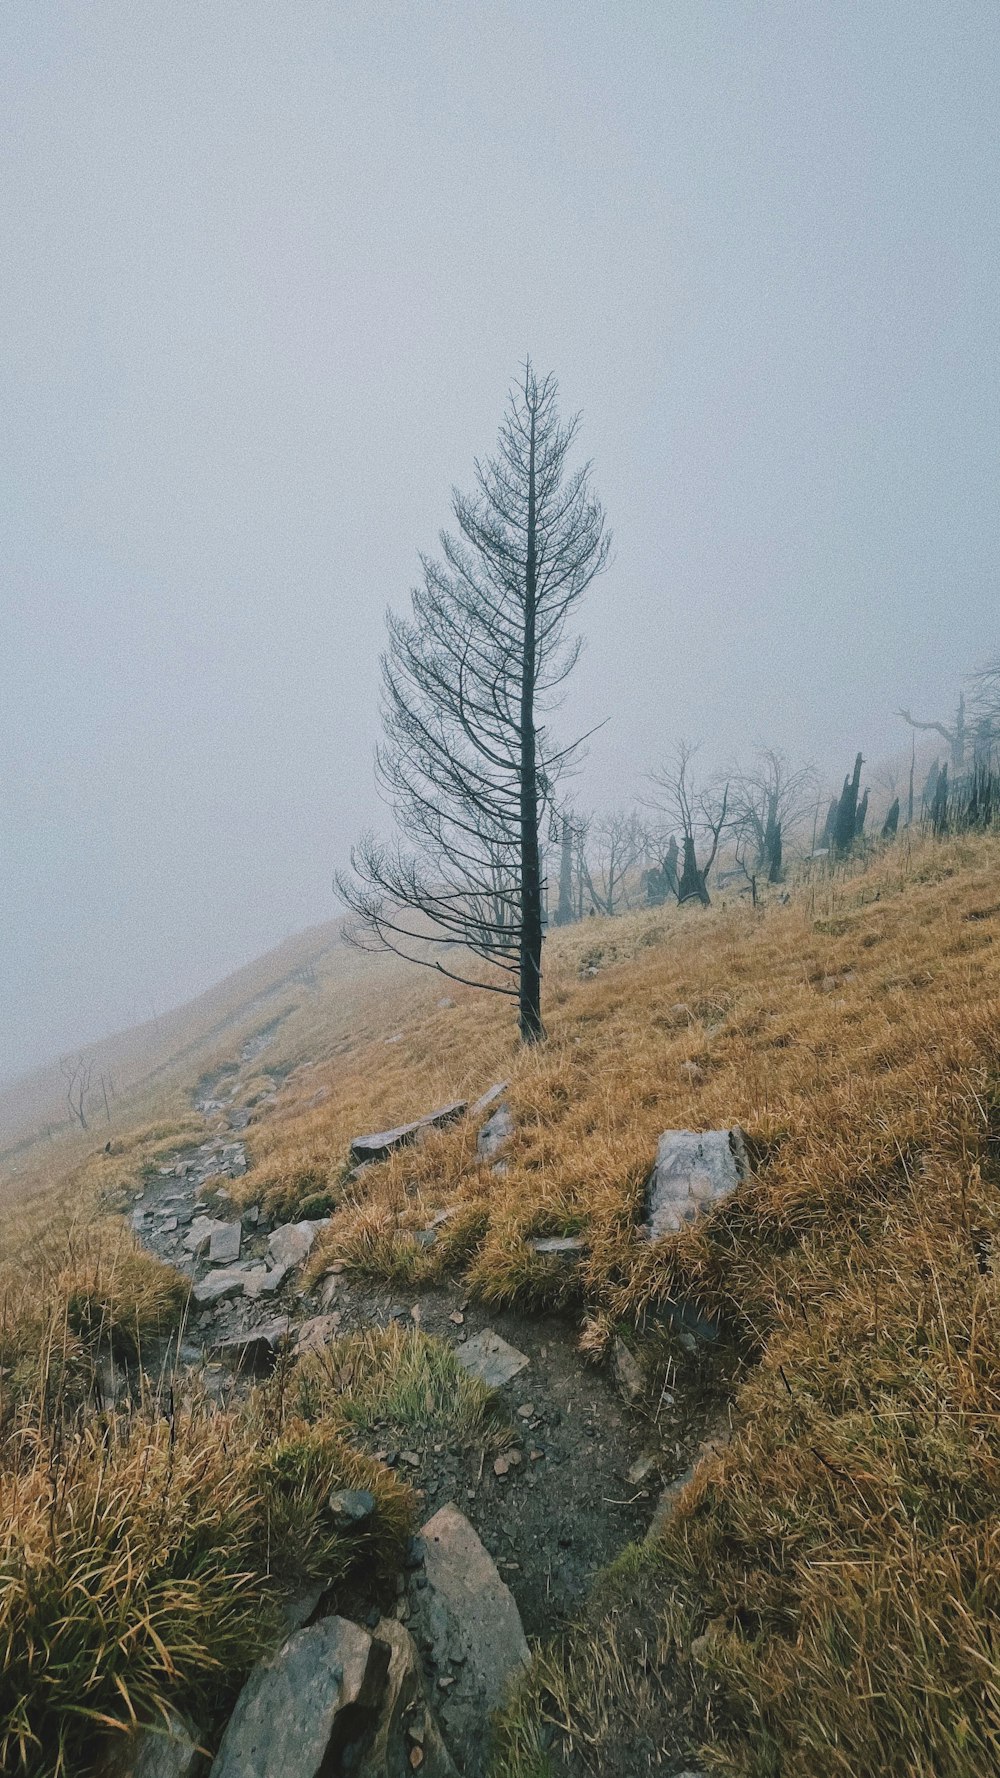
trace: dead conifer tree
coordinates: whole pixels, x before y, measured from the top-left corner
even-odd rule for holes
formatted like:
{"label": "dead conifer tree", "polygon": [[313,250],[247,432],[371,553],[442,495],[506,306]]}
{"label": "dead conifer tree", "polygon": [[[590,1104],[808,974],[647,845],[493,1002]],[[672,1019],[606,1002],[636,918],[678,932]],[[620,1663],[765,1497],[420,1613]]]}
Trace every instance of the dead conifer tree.
{"label": "dead conifer tree", "polygon": [[[383,659],[384,739],[376,755],[377,778],[409,847],[366,836],[352,854],[352,871],[336,876],[337,890],[374,941],[453,978],[517,998],[521,1037],[529,1043],[541,1037],[542,880],[539,830],[555,781],[580,742],[559,749],[550,739],[543,720],[578,657],[580,643],[567,635],[567,624],[587,586],[608,560],[609,541],[600,504],[589,490],[589,466],[567,467],[579,420],[560,421],[554,378],[538,379],[529,362],[511,394],[494,455],[476,464],[476,490],[452,495],[457,532],[441,534],[441,560],[422,559],[423,581],[412,593],[412,617],[388,616],[389,646]],[[427,950],[427,940],[457,947],[494,968],[486,975],[473,974],[457,956],[449,965]]]}

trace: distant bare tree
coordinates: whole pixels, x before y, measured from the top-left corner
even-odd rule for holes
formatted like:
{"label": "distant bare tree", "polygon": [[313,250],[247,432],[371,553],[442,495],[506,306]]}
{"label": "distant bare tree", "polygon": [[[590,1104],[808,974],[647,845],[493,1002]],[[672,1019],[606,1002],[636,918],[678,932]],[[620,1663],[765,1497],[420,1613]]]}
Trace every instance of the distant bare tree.
{"label": "distant bare tree", "polygon": [[908,710],[902,709],[897,714],[915,731],[933,731],[942,736],[949,746],[952,765],[959,771],[963,768],[965,757],[966,729],[966,710],[964,694],[961,694],[955,721],[951,726],[937,721],[919,721],[914,719]]}
{"label": "distant bare tree", "polygon": [[783,856],[793,831],[814,807],[818,777],[811,766],[793,768],[783,751],[775,749],[759,749],[750,769],[734,768],[730,774],[729,827],[735,841],[737,861],[749,876],[776,883],[781,881]]}
{"label": "distant bare tree", "polygon": [[85,1100],[90,1088],[93,1064],[81,1054],[74,1058],[65,1057],[60,1060],[60,1069],[66,1084],[66,1098],[72,1115],[85,1132],[88,1128],[85,1112]]}
{"label": "distant bare tree", "polygon": [[698,749],[681,739],[672,760],[649,775],[658,793],[653,805],[667,815],[669,824],[681,834],[681,869],[677,889],[678,903],[696,899],[704,906],[710,905],[708,878],[717,854],[721,835],[726,823],[729,798],[728,782],[720,789],[711,785],[698,786],[694,778],[692,763]]}
{"label": "distant bare tree", "polygon": [[630,876],[649,852],[649,836],[636,811],[617,810],[596,818],[590,828],[595,878],[585,861],[588,888],[594,905],[604,914],[613,915],[624,902],[627,906],[627,887]]}
{"label": "distant bare tree", "polygon": [[[377,778],[410,848],[366,836],[352,854],[352,871],[336,877],[336,888],[373,942],[456,979],[516,998],[523,1041],[541,1038],[542,881],[540,823],[559,774],[575,750],[555,747],[541,721],[578,658],[579,643],[566,635],[568,621],[588,584],[606,563],[609,547],[602,510],[589,488],[589,467],[567,468],[579,421],[560,422],[554,378],[538,379],[529,362],[510,396],[495,455],[477,464],[475,493],[452,495],[457,534],[441,535],[442,560],[423,559],[423,582],[412,594],[412,618],[388,615],[389,647],[383,660],[384,740],[376,755]],[[484,976],[428,953],[427,938],[461,948],[496,971]]]}

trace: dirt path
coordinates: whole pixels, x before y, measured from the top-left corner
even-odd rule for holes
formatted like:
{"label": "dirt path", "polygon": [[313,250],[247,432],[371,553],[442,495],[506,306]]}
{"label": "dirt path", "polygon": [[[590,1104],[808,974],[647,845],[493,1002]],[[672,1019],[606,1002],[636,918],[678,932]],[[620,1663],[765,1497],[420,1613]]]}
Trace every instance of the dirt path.
{"label": "dirt path", "polygon": [[[287,1325],[293,1335],[302,1322],[324,1312],[337,1318],[323,1330],[332,1337],[395,1321],[460,1347],[491,1329],[528,1361],[499,1392],[513,1435],[497,1474],[493,1447],[438,1444],[395,1450],[374,1434],[367,1447],[401,1470],[431,1512],[450,1499],[470,1518],[514,1593],[529,1635],[550,1635],[579,1611],[597,1571],[648,1530],[662,1490],[681,1476],[709,1428],[712,1412],[696,1360],[668,1379],[650,1381],[638,1406],[627,1401],[611,1366],[586,1363],[577,1350],[578,1327],[569,1317],[491,1310],[465,1298],[459,1283],[402,1298],[397,1287],[328,1274],[313,1291],[304,1289],[298,1264],[254,1300],[241,1291],[212,1304],[193,1301],[179,1351],[180,1365],[197,1370],[216,1399],[246,1386],[249,1367],[270,1356],[269,1346],[250,1344],[255,1333]],[[186,1274],[204,1293],[237,1264],[273,1281],[272,1227],[254,1206],[239,1215],[228,1184],[248,1170],[242,1135],[251,1114],[234,1092],[225,1104],[213,1095],[217,1083],[202,1083],[199,1108],[217,1121],[223,1111],[230,1127],[170,1157],[135,1199],[132,1225],[148,1249]],[[212,1260],[205,1233],[218,1222],[230,1225],[229,1258]],[[239,1252],[231,1252],[238,1223]]]}

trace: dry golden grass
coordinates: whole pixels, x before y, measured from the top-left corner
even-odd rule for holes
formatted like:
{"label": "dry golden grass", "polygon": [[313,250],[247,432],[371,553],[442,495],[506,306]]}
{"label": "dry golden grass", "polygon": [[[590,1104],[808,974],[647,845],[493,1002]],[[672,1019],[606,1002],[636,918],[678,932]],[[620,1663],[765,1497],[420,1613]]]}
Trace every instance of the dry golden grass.
{"label": "dry golden grass", "polygon": [[[1000,1585],[995,1519],[1000,1479],[1000,1338],[992,1257],[1000,1232],[1000,964],[996,842],[980,840],[889,852],[860,877],[808,886],[787,906],[633,917],[564,934],[551,947],[546,1047],[519,1055],[491,1005],[463,995],[393,1047],[379,1043],[310,1076],[331,1089],[321,1106],[296,1105],[294,1081],[279,1116],[254,1139],[262,1177],[294,1194],[298,1167],[340,1197],[316,1267],[336,1256],[371,1271],[417,1279],[451,1268],[488,1301],[576,1300],[605,1325],[642,1322],[679,1293],[715,1315],[754,1369],[734,1403],[735,1441],[701,1473],[656,1557],[624,1564],[588,1628],[540,1664],[531,1694],[511,1719],[502,1770],[511,1777],[562,1769],[537,1733],[540,1721],[558,1722],[580,1769],[616,1771],[616,1748],[668,1742],[682,1700],[709,1768],[761,1778],[845,1778],[863,1772],[966,1778],[1000,1767],[1000,1665],[993,1621]],[[748,1187],[701,1226],[653,1248],[638,1233],[643,1185],[661,1129],[738,1123],[746,1130],[755,1164]],[[342,1176],[349,1136],[480,1090],[506,1076],[518,1128],[502,1180],[476,1162],[472,1128],[448,1130],[347,1182]],[[585,1264],[571,1272],[537,1259],[525,1245],[526,1235],[581,1230],[590,1242]],[[410,1232],[444,1204],[460,1207],[433,1249],[417,1248]]]}
{"label": "dry golden grass", "polygon": [[[1000,1235],[1000,900],[994,839],[893,847],[861,873],[803,885],[787,906],[658,912],[587,923],[549,941],[545,1047],[519,1052],[505,1005],[388,965],[356,975],[335,1015],[318,996],[268,1059],[291,1067],[277,1103],[249,1133],[253,1164],[242,1188],[288,1213],[325,1195],[336,1209],[315,1259],[416,1281],[452,1271],[487,1301],[572,1304],[590,1319],[592,1349],[621,1321],[641,1327],[679,1293],[716,1315],[744,1363],[730,1447],[703,1465],[660,1544],[617,1563],[575,1636],[542,1654],[506,1724],[499,1771],[508,1778],[640,1770],[651,1747],[686,1755],[702,1739],[705,1767],[747,1778],[974,1778],[1000,1767],[1000,1650],[997,1645],[1000,1326],[993,1258]],[[138,1463],[165,1463],[161,1422],[119,1427],[108,1460],[91,1418],[76,1422],[96,1344],[147,1342],[177,1311],[177,1300],[122,1233],[82,1237],[77,1223],[156,1151],[155,1135],[126,1155],[92,1158],[71,1179],[80,1219],[26,1218],[0,1353],[6,1429],[0,1480],[11,1500],[0,1582],[0,1708],[41,1711],[7,1741],[8,1764],[48,1772],[29,1742],[39,1723],[79,1745],[75,1703],[128,1720],[116,1674],[143,1712],[174,1696],[190,1648],[239,1666],[243,1582],[231,1585],[232,1618],[221,1620],[226,1512],[326,1550],[313,1464],[360,1461],[347,1444],[355,1386],[305,1373],[292,1427],[186,1409],[177,1422],[191,1522],[201,1526],[202,1636],[183,1607],[162,1635],[157,1587],[186,1589],[189,1574],[157,1565],[148,1506],[134,1490]],[[704,1224],[654,1248],[638,1234],[644,1183],[661,1129],[738,1123],[748,1133],[754,1177]],[[505,1078],[517,1124],[503,1177],[476,1162],[474,1129],[463,1123],[352,1179],[345,1168],[350,1138],[479,1091]],[[77,1574],[97,1574],[100,1630],[82,1629],[61,1690],[23,1660],[54,1638]],[[526,1235],[579,1231],[589,1243],[582,1265],[563,1269],[532,1254]],[[375,1359],[374,1401],[398,1372],[435,1395],[418,1348]],[[75,1486],[60,1497],[49,1467],[54,1427],[72,1429]],[[123,1538],[140,1552],[144,1591],[119,1595],[110,1552]],[[270,1586],[254,1532],[239,1570],[255,1599]],[[221,1442],[230,1460],[217,1491],[200,1494],[193,1480]],[[443,1206],[455,1211],[427,1250],[412,1237]],[[107,1672],[110,1690],[89,1692],[80,1677]],[[51,1499],[68,1515],[52,1545]],[[25,1598],[44,1601],[39,1621],[26,1616]]]}

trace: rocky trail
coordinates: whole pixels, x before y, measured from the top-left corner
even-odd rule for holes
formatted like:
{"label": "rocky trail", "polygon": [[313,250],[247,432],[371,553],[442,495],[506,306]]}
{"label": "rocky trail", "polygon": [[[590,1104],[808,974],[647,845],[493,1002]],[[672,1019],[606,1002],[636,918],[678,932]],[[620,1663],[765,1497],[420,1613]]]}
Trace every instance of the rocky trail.
{"label": "rocky trail", "polygon": [[[666,1341],[655,1376],[618,1340],[610,1363],[590,1364],[578,1350],[579,1326],[568,1316],[488,1309],[466,1298],[458,1281],[402,1300],[398,1287],[354,1278],[337,1262],[308,1288],[302,1275],[321,1222],[272,1225],[255,1204],[240,1211],[231,1187],[249,1168],[245,1134],[253,1109],[240,1101],[239,1071],[232,1069],[221,1098],[218,1080],[202,1083],[197,1107],[215,1126],[201,1143],[170,1155],[135,1196],[131,1224],[146,1248],[193,1279],[187,1322],[167,1361],[187,1379],[198,1377],[211,1397],[221,1402],[287,1355],[328,1348],[342,1336],[395,1323],[447,1343],[465,1369],[495,1390],[502,1433],[498,1438],[429,1443],[414,1435],[394,1449],[398,1429],[377,1427],[360,1442],[411,1484],[430,1524],[441,1520],[461,1546],[465,1532],[479,1550],[486,1597],[502,1588],[520,1636],[549,1637],[571,1622],[583,1604],[596,1574],[662,1516],[713,1428],[711,1396],[704,1386],[705,1357],[679,1368]],[[417,1627],[425,1600],[412,1584],[400,1582],[396,1599],[352,1597],[350,1611],[368,1635],[387,1621]],[[473,1683],[462,1726],[447,1735],[460,1772],[478,1772],[467,1734],[484,1701]],[[423,1684],[438,1687],[478,1667],[467,1650],[450,1676],[441,1672],[430,1635],[422,1635]],[[493,1091],[482,1106],[487,1143],[506,1134],[510,1116]],[[319,1607],[319,1589],[289,1620],[295,1632]],[[475,1632],[486,1649],[495,1629],[496,1599]],[[483,1602],[471,1587],[458,1615],[475,1617]],[[458,1558],[461,1571],[478,1566],[468,1547]],[[451,1692],[437,1690],[434,1708],[446,1709]]]}

